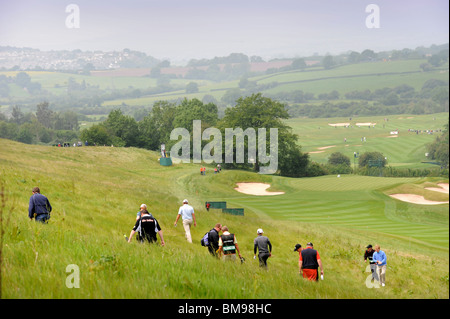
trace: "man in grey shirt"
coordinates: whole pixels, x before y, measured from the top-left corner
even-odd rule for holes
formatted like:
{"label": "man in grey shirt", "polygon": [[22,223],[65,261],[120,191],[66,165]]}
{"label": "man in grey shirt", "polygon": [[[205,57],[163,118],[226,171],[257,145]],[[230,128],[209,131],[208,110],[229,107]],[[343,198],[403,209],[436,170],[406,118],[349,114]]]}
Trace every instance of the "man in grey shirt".
{"label": "man in grey shirt", "polygon": [[254,243],[254,259],[256,259],[256,254],[257,250],[259,251],[258,255],[260,266],[263,267],[267,268],[267,260],[271,255],[272,246],[268,237],[264,236],[263,235],[263,230],[258,228],[257,232],[258,236],[255,238]]}

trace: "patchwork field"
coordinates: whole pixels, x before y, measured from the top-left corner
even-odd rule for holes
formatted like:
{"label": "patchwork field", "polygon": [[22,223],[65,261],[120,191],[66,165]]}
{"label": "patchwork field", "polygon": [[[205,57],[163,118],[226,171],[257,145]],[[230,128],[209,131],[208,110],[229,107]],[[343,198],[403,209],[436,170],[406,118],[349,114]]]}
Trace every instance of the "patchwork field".
{"label": "patchwork field", "polygon": [[[276,83],[275,87],[263,88],[259,91],[264,94],[271,94],[301,90],[306,93],[313,93],[317,96],[322,93],[329,93],[334,90],[339,92],[341,100],[345,100],[345,94],[357,90],[369,90],[373,91],[387,87],[391,88],[405,84],[413,87],[418,93],[426,81],[430,79],[448,81],[448,63],[435,70],[423,72],[420,65],[427,62],[426,58],[413,60],[381,61],[344,65],[327,70],[320,67],[309,68],[304,71],[294,70],[277,72],[272,74],[252,75],[247,79],[259,85],[265,85],[271,83]],[[67,94],[67,86],[70,78],[79,83],[97,87],[108,92],[127,89],[145,89],[158,87],[158,79],[147,77],[151,69],[118,69],[120,70],[93,71],[91,75],[83,75],[57,72],[37,71],[26,71],[33,82],[39,82],[44,90],[59,96]],[[228,89],[239,88],[239,80],[216,82],[203,79],[190,79],[177,77],[170,79],[170,84],[183,88],[175,91],[134,97],[125,97],[105,100],[101,105],[105,106],[120,106],[124,103],[130,106],[152,106],[157,100],[174,100],[186,98],[190,99],[197,98],[201,99],[207,94],[212,96],[219,102]],[[10,84],[10,98],[0,98],[0,104],[10,105],[12,97],[22,99],[31,95],[15,84]],[[198,93],[186,93],[185,86],[190,82],[196,82],[198,86]],[[187,70],[181,71],[177,68],[166,68],[163,73],[168,73],[172,71],[179,76],[185,74]],[[1,71],[0,75],[15,77],[18,71]],[[286,65],[286,61],[272,62],[273,66],[281,67]],[[263,71],[255,65],[254,71]]]}

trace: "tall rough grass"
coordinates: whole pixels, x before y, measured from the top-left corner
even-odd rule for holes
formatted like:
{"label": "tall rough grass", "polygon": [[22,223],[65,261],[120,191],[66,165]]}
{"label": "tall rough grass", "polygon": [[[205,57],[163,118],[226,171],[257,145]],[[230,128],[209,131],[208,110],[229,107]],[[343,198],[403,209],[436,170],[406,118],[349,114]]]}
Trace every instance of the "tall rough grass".
{"label": "tall rough grass", "polygon": [[[278,218],[264,211],[263,207],[252,206],[233,190],[234,181],[253,181],[272,182],[277,189],[301,192],[296,180],[269,177],[245,172],[230,171],[200,177],[197,165],[187,164],[164,168],[159,166],[156,153],[134,149],[99,147],[61,149],[26,145],[0,139],[0,171],[8,201],[6,206],[15,208],[10,212],[11,219],[3,234],[1,298],[76,298],[229,299],[274,299],[333,298],[352,299],[391,298],[448,298],[448,251],[422,249],[421,244],[386,235],[381,232],[365,232],[360,229]],[[199,242],[204,233],[212,228],[218,222],[227,225],[236,236],[246,262],[230,264],[214,259]],[[162,226],[166,246],[126,243],[122,234],[130,234],[140,203],[146,203]],[[388,255],[387,285],[384,289],[368,288],[365,283],[368,274],[362,257],[367,243],[380,243]],[[292,251],[297,242],[303,244],[312,241],[322,257],[325,269],[325,280],[318,283],[305,282],[298,274],[298,254]],[[52,203],[53,211],[48,225],[42,225],[27,218],[28,201],[32,186],[39,186]],[[192,229],[194,244],[186,243],[182,227],[172,227],[181,201],[186,196],[196,209],[198,225]],[[260,269],[257,260],[253,260],[253,243],[257,228],[263,228],[273,244],[273,256],[269,260],[268,271]],[[203,201],[225,199],[232,205],[246,205],[245,216],[224,215],[218,210],[205,211]],[[66,271],[69,264],[79,267],[79,288],[68,288],[67,279],[74,273]],[[267,197],[263,199],[268,206],[273,199]],[[307,179],[314,184],[315,179]]]}

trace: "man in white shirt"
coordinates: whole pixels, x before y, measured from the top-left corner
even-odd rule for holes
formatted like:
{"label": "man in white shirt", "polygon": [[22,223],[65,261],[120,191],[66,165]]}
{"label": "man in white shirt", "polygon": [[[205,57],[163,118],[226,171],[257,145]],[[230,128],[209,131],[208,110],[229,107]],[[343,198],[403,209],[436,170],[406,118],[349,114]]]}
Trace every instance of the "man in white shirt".
{"label": "man in white shirt", "polygon": [[176,226],[180,216],[182,217],[183,225],[185,232],[185,236],[188,242],[192,244],[192,239],[190,231],[191,226],[193,223],[195,227],[196,226],[196,222],[195,215],[193,207],[188,204],[188,200],[184,198],[183,203],[183,204],[179,209],[179,210],[174,226]]}

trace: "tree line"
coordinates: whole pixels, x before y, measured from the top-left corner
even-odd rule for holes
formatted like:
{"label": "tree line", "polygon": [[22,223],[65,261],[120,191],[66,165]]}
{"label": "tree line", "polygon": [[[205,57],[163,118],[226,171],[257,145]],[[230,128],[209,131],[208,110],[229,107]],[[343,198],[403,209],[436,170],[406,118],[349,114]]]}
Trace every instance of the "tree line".
{"label": "tree line", "polygon": [[[283,176],[296,177],[308,177],[332,174],[345,174],[354,173],[366,175],[377,173],[387,165],[384,155],[373,151],[362,154],[358,159],[358,168],[351,166],[351,160],[343,154],[333,152],[325,165],[311,161],[308,154],[303,152],[298,142],[298,136],[292,133],[292,129],[282,121],[290,117],[286,105],[258,93],[237,99],[236,104],[233,108],[227,108],[223,117],[219,118],[217,106],[213,102],[206,103],[195,98],[190,100],[185,98],[181,103],[162,101],[156,102],[151,110],[143,113],[139,121],[132,116],[124,114],[121,109],[115,109],[110,112],[105,120],[79,132],[78,115],[72,111],[60,112],[50,110],[48,102],[38,103],[35,113],[22,113],[20,107],[15,106],[9,119],[0,113],[0,137],[19,141],[25,143],[41,143],[45,144],[71,142],[79,140],[90,145],[99,145],[142,148],[159,152],[162,143],[168,151],[178,141],[170,139],[171,132],[176,128],[184,128],[188,130],[192,142],[193,120],[200,120],[202,132],[206,129],[212,127],[218,128],[224,137],[226,128],[240,128],[244,131],[248,128],[278,128],[278,173]],[[428,146],[429,158],[438,161],[444,169],[448,167],[448,123],[444,133]],[[248,158],[248,137],[245,141],[244,163],[224,163],[222,167],[245,169],[258,171],[260,165],[258,161],[250,162]],[[382,170],[391,176],[402,176],[443,175],[442,170],[420,171],[408,171],[392,168]],[[236,158],[236,144],[233,148],[233,158]],[[209,141],[202,140],[202,149]],[[266,146],[271,143],[266,135]],[[226,147],[222,143],[222,151]],[[374,167],[373,163],[380,164]]]}
{"label": "tree line", "polygon": [[[219,129],[224,137],[226,128],[240,128],[244,131],[248,128],[278,128],[278,166],[279,174],[283,176],[299,177],[312,176],[309,171],[310,162],[308,154],[301,151],[301,146],[297,144],[298,139],[297,135],[293,134],[291,128],[283,123],[283,119],[287,119],[289,115],[284,104],[258,94],[254,94],[248,97],[243,97],[238,99],[235,107],[226,109],[224,117],[219,119],[217,106],[212,103],[205,103],[195,98],[190,100],[185,99],[179,104],[163,101],[156,102],[150,112],[139,123],[132,116],[126,115],[119,109],[113,110],[104,121],[80,132],[80,140],[89,142],[88,144],[136,147],[159,151],[161,144],[165,144],[168,151],[177,141],[169,139],[171,132],[176,128],[185,128],[190,132],[192,140],[193,120],[201,120],[202,131],[211,127]],[[258,171],[261,164],[257,158],[255,162],[249,160],[247,155],[248,145],[248,138],[245,142],[245,154],[243,163],[223,163],[223,168],[233,168],[248,169]],[[233,158],[236,158],[237,145],[233,144]],[[201,140],[202,148],[210,141]],[[269,141],[266,136],[266,145],[269,146]],[[193,143],[191,143],[191,155]]]}
{"label": "tree line", "polygon": [[29,144],[47,144],[58,141],[70,141],[78,138],[79,125],[77,112],[69,111],[62,112],[50,110],[48,101],[37,104],[36,112],[31,112],[23,113],[20,106],[15,105],[12,110],[11,116],[8,120],[3,113],[0,113],[0,137],[17,141]]}

